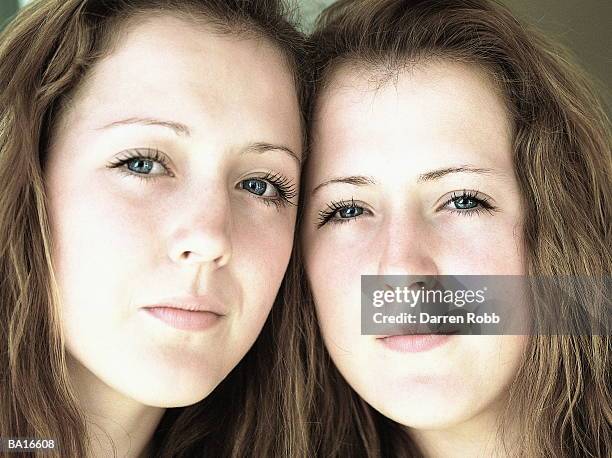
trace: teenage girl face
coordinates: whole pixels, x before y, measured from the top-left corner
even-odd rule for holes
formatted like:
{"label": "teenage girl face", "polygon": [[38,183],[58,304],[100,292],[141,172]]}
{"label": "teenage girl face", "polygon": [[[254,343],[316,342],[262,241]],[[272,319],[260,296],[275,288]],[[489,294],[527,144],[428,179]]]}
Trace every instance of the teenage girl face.
{"label": "teenage girl face", "polygon": [[502,97],[486,73],[475,66],[439,61],[420,65],[404,71],[381,86],[375,74],[346,65],[336,71],[317,103],[313,133],[313,148],[306,175],[306,216],[302,233],[308,271],[324,342],[336,366],[355,391],[382,414],[404,425],[417,428],[443,428],[475,418],[490,418],[497,413],[518,366],[525,339],[521,336],[448,336],[420,348],[397,341],[360,334],[360,275],[409,275],[523,274],[522,222],[523,210],[511,159],[512,130]]}
{"label": "teenage girl face", "polygon": [[215,34],[208,26],[157,15],[132,21],[115,50],[95,67],[64,112],[55,131],[45,174],[54,247],[53,256],[61,299],[62,324],[72,369],[78,378],[101,381],[123,395],[152,406],[182,406],[201,400],[232,370],[255,341],[271,308],[289,260],[295,223],[301,141],[298,102],[292,76],[279,51],[266,40]]}

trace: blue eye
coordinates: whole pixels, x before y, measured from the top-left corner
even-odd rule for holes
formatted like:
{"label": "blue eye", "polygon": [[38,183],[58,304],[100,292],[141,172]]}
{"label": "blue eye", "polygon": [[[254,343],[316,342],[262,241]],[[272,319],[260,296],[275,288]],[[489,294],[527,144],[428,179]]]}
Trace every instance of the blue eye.
{"label": "blue eye", "polygon": [[[263,180],[251,178],[251,179],[242,180],[241,185],[242,189],[244,189],[250,192],[259,196],[264,196],[269,186],[267,182]],[[272,195],[267,197],[273,197]]]}
{"label": "blue eye", "polygon": [[149,174],[153,169],[154,165],[154,161],[150,159],[140,158],[136,158],[128,161],[127,163],[127,167],[130,171],[141,174]]}
{"label": "blue eye", "polygon": [[346,207],[336,212],[340,217],[341,218],[347,219],[356,217],[362,214],[363,214],[363,208],[356,206],[349,206],[351,207]]}
{"label": "blue eye", "polygon": [[279,173],[268,172],[264,176],[247,178],[242,180],[237,184],[237,188],[245,190],[261,203],[268,205],[274,205],[279,208],[289,205],[296,205],[290,200],[297,196],[296,185],[292,180]]}
{"label": "blue eye", "polygon": [[457,197],[452,199],[452,203],[453,203],[456,209],[463,210],[475,208],[479,206],[479,201],[471,197],[464,195]]}
{"label": "blue eye", "polygon": [[175,177],[169,165],[170,161],[166,155],[160,151],[148,148],[135,148],[137,149],[127,150],[114,160],[109,163],[107,167],[113,169],[117,169],[127,175],[136,177],[149,179],[164,176]]}
{"label": "blue eye", "polygon": [[363,207],[355,204],[354,199],[349,201],[333,201],[327,205],[326,209],[319,211],[319,217],[317,227],[320,228],[329,222],[332,223],[341,223],[353,220],[364,214],[367,210]]}
{"label": "blue eye", "polygon": [[450,211],[464,215],[474,215],[484,211],[491,213],[497,210],[497,208],[493,206],[487,197],[477,191],[472,191],[464,190],[459,194],[455,193],[439,207],[439,210],[446,209]]}

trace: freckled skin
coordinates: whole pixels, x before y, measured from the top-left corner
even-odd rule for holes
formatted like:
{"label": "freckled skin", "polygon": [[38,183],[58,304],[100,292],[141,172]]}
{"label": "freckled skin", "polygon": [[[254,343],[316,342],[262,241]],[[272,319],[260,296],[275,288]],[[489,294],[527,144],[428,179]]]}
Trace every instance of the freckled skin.
{"label": "freckled skin", "polygon": [[[446,344],[421,353],[397,353],[381,345],[374,336],[360,336],[360,274],[469,275],[473,274],[518,275],[525,273],[521,231],[522,211],[518,184],[513,172],[511,126],[501,97],[484,72],[474,66],[438,61],[400,73],[398,79],[379,88],[372,88],[369,73],[348,66],[340,67],[318,102],[313,130],[313,147],[306,176],[306,214],[302,235],[307,271],[314,294],[319,321],[326,346],[336,366],[356,392],[385,416],[411,428],[441,430],[480,419],[491,424],[499,412],[509,384],[516,372],[525,343],[525,336],[453,336]],[[454,194],[459,195],[473,191],[496,207],[494,212],[458,213],[458,207],[440,206]],[[354,202],[364,213],[350,221],[337,215],[318,229],[319,213],[338,201]],[[418,181],[419,176],[433,170],[466,165],[493,170],[488,174],[454,173],[430,181]],[[345,176],[370,176],[375,183],[359,186],[343,183],[324,186],[314,194],[312,189],[331,178]],[[470,207],[465,199],[458,203]]]}
{"label": "freckled skin", "polygon": [[[116,50],[97,64],[60,121],[54,136],[45,176],[54,245],[53,257],[61,296],[62,324],[75,379],[107,387],[120,395],[148,406],[169,407],[188,405],[204,399],[236,365],[253,344],[268,315],[286,269],[292,245],[296,212],[294,206],[265,204],[264,198],[242,187],[243,180],[278,173],[299,187],[299,164],[287,154],[278,150],[244,153],[245,146],[259,142],[281,145],[299,154],[301,141],[299,110],[294,83],[279,51],[266,41],[215,34],[205,26],[168,16],[135,20]],[[143,312],[141,308],[169,297],[210,295],[223,304],[227,312],[217,325],[205,331],[191,332],[175,329]],[[133,148],[161,151],[168,160],[171,176],[159,162],[118,167],[108,167]],[[189,134],[158,125],[108,125],[134,117],[168,120],[188,126]],[[146,179],[134,172],[149,170],[155,177]],[[267,191],[276,189],[268,182]]]}

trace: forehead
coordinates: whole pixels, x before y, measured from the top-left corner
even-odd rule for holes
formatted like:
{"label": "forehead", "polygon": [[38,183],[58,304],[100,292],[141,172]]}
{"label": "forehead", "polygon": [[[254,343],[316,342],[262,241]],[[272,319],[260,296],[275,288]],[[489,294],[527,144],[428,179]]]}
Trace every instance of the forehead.
{"label": "forehead", "polygon": [[174,119],[182,117],[202,116],[204,112],[210,120],[238,123],[246,117],[254,126],[270,120],[269,116],[293,119],[298,116],[298,103],[292,74],[280,50],[268,40],[250,35],[221,34],[201,21],[196,22],[169,15],[134,17],[121,27],[121,39],[115,40],[117,44],[108,55],[96,63],[72,99],[67,111],[70,121],[101,124],[117,121],[117,116],[142,116],[154,114],[161,118]]}
{"label": "forehead", "polygon": [[345,64],[332,74],[326,87],[317,100],[312,135],[314,171],[323,173],[331,168],[344,166],[349,160],[376,157],[382,166],[381,158],[400,161],[405,165],[434,167],[444,160],[460,160],[477,159],[495,163],[501,155],[507,156],[511,145],[511,124],[502,94],[486,71],[475,65],[440,60],[422,63],[403,69],[392,77],[382,80],[377,72]]}

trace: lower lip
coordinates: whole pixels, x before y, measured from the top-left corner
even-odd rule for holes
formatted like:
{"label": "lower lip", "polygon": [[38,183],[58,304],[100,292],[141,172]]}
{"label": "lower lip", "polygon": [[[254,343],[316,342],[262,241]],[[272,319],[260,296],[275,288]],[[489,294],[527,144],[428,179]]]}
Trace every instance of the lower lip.
{"label": "lower lip", "polygon": [[437,334],[421,334],[419,335],[405,335],[391,336],[377,339],[386,347],[395,351],[409,353],[417,353],[431,350],[444,344],[452,337],[451,335]]}
{"label": "lower lip", "polygon": [[168,307],[155,307],[153,308],[144,308],[145,311],[154,317],[176,329],[188,331],[202,331],[210,328],[216,324],[221,318],[221,316],[212,312],[204,311],[191,311]]}

